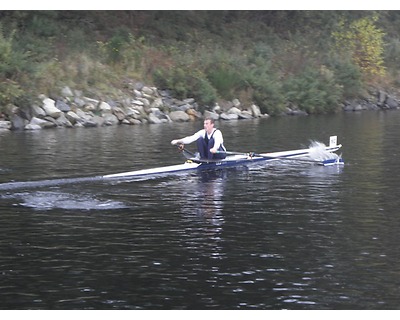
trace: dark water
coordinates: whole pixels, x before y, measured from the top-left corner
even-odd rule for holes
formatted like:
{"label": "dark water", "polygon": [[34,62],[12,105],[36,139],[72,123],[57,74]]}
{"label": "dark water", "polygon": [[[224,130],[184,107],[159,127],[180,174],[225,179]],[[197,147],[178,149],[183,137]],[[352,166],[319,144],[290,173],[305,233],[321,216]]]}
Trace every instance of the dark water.
{"label": "dark water", "polygon": [[0,132],[0,309],[400,309],[400,249],[399,177],[400,113],[366,112],[317,117],[287,118],[220,123],[229,150],[263,152],[296,149],[308,146],[311,139],[327,143],[330,135],[338,135],[346,165],[341,168],[286,161],[201,175],[196,173],[137,180],[102,180],[97,177],[106,174],[180,163],[182,159],[169,141],[193,132],[202,124],[185,124],[51,130],[36,132]]}

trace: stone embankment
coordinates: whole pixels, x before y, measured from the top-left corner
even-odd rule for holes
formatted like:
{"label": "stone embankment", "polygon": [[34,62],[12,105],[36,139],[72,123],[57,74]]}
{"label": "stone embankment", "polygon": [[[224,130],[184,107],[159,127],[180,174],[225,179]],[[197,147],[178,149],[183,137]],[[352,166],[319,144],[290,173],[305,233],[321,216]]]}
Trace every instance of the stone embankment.
{"label": "stone embankment", "polygon": [[59,97],[52,99],[44,95],[39,96],[38,102],[26,108],[21,108],[14,106],[8,106],[6,113],[0,121],[0,130],[36,130],[50,128],[96,127],[122,124],[126,125],[155,124],[170,122],[180,122],[193,121],[207,117],[213,117],[214,119],[231,120],[246,119],[262,117],[269,117],[262,114],[259,107],[255,105],[245,107],[236,99],[231,102],[226,102],[221,105],[216,104],[213,108],[200,112],[200,107],[194,99],[179,100],[172,97],[168,92],[145,86],[138,83],[132,89],[132,94],[118,101],[113,100],[103,101],[84,96],[78,91],[74,91],[67,87],[63,88]]}
{"label": "stone embankment", "polygon": [[[120,124],[125,125],[156,124],[168,122],[183,122],[199,120],[205,117],[211,117],[217,120],[231,120],[250,119],[270,116],[266,114],[262,114],[259,107],[254,104],[247,106],[242,105],[238,99],[222,102],[210,108],[201,106],[192,98],[183,100],[175,99],[168,91],[146,86],[141,83],[134,83],[130,85],[130,94],[118,100],[100,100],[85,96],[79,91],[64,87],[57,98],[51,98],[44,95],[40,95],[37,102],[28,107],[23,108],[9,105],[4,114],[0,114],[0,130],[37,130],[49,128],[61,128],[111,126]],[[351,111],[399,109],[400,103],[395,97],[378,89],[367,98],[344,102],[342,106],[342,111]],[[295,107],[285,109],[284,115],[307,115],[307,113]]]}

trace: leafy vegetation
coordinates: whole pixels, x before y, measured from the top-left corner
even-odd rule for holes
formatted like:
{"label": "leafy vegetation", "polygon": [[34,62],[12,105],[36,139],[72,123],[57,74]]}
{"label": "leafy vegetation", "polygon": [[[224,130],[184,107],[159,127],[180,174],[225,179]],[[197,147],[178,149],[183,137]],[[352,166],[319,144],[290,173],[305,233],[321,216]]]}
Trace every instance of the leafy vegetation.
{"label": "leafy vegetation", "polygon": [[336,44],[336,49],[344,50],[349,55],[350,55],[356,66],[358,66],[366,76],[377,75],[384,75],[385,71],[384,63],[383,59],[384,45],[383,39],[384,35],[383,31],[376,27],[375,23],[378,19],[377,15],[371,17],[367,17],[355,20],[348,24],[343,21],[340,21],[338,30],[333,32],[333,34]]}
{"label": "leafy vegetation", "polygon": [[5,110],[8,104],[22,105],[31,103],[41,92],[55,97],[64,85],[101,97],[118,96],[127,80],[137,80],[172,91],[178,98],[195,98],[202,108],[211,107],[217,100],[239,98],[244,104],[257,103],[265,113],[280,114],[288,105],[310,113],[335,112],[343,99],[358,97],[367,86],[387,85],[393,87],[399,87],[400,41],[397,31],[400,26],[400,14],[395,11],[110,11],[1,11],[0,16],[0,112]]}

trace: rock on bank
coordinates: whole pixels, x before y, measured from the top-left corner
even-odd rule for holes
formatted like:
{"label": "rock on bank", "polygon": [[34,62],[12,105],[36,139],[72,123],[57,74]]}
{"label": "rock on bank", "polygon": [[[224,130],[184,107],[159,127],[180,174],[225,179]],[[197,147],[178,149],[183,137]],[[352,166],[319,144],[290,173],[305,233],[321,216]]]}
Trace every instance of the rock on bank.
{"label": "rock on bank", "polygon": [[[85,96],[79,91],[64,87],[61,91],[59,96],[51,98],[41,94],[35,103],[28,107],[7,106],[5,114],[0,117],[0,130],[37,130],[51,128],[96,127],[100,126],[123,125],[156,124],[168,122],[182,122],[193,121],[208,116],[223,120],[234,120],[264,117],[269,115],[262,115],[257,105],[244,106],[236,99],[231,102],[224,102],[221,106],[217,104],[212,108],[201,106],[193,99],[180,100],[173,97],[168,91],[146,86],[141,83],[134,83],[131,88],[129,95],[124,94],[119,100],[107,99],[102,100]],[[207,110],[202,112],[199,110]]]}

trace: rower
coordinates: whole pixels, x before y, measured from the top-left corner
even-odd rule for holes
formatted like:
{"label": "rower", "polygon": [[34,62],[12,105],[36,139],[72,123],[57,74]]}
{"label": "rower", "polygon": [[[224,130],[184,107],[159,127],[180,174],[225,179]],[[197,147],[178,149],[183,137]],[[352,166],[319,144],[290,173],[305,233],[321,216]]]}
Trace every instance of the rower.
{"label": "rower", "polygon": [[208,117],[204,119],[204,129],[200,130],[194,134],[180,139],[172,140],[171,143],[172,145],[181,144],[189,144],[195,141],[197,142],[197,146],[200,157],[200,159],[224,159],[226,156],[226,152],[218,153],[218,151],[226,151],[226,150],[223,144],[223,137],[222,132],[218,129],[214,128],[214,119]]}

